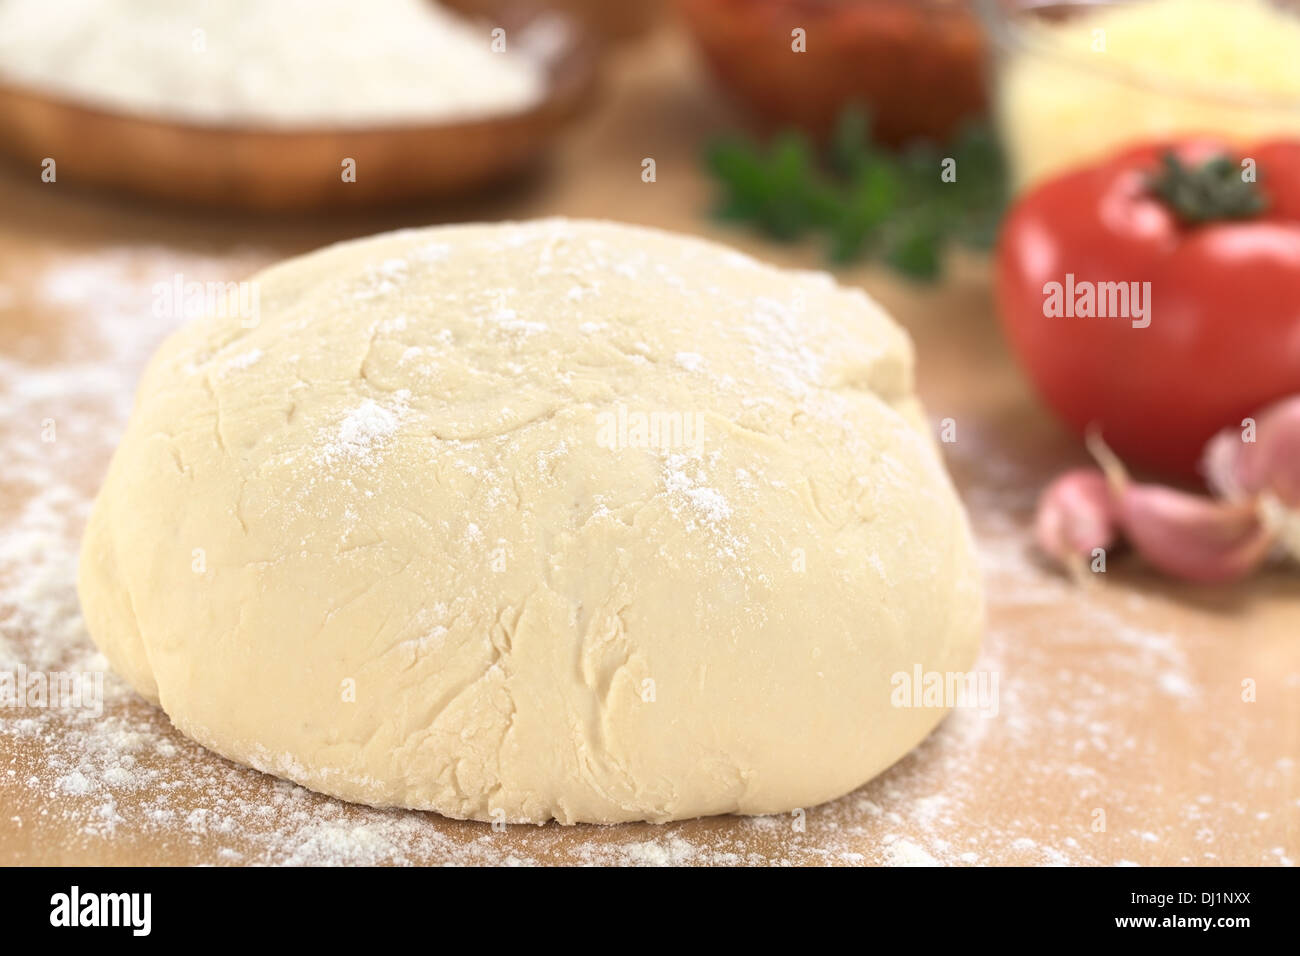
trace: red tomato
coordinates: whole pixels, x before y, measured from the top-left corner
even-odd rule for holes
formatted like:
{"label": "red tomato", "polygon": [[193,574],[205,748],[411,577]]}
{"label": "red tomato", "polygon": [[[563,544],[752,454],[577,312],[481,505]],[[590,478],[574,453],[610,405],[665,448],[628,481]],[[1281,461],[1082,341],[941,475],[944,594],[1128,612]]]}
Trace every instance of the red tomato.
{"label": "red tomato", "polygon": [[[1137,148],[1104,163],[1073,171],[1035,187],[1013,207],[1003,228],[997,261],[997,292],[1003,328],[1022,365],[1048,404],[1077,432],[1098,425],[1107,443],[1126,459],[1173,475],[1192,476],[1205,442],[1220,428],[1236,425],[1274,399],[1300,392],[1300,142],[1277,142],[1237,151],[1210,140]],[[1250,216],[1192,223],[1154,190],[1151,184],[1169,150],[1186,163],[1198,165],[1213,155],[1230,155],[1235,177],[1242,158],[1254,159],[1264,209]],[[1076,291],[1075,304],[1087,308],[1087,287],[1104,289],[1106,306],[1123,306],[1121,291],[1101,283],[1127,283],[1130,315],[1086,317],[1059,315],[1070,282]],[[1146,289],[1149,324],[1135,314]]]}

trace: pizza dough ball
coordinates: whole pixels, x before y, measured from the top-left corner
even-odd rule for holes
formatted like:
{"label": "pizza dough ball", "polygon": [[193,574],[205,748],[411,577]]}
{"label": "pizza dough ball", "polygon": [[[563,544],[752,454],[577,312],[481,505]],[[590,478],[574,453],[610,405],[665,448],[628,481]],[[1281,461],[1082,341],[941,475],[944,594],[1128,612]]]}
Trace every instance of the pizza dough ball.
{"label": "pizza dough ball", "polygon": [[891,674],[969,669],[982,627],[982,596],[969,528],[914,398],[910,341],[870,298],[821,274],[777,270],[716,244],[641,227],[559,220],[409,230],[336,245],[270,268],[255,278],[256,309],[189,322],[154,356],[85,534],[79,587],[89,631],[115,667],[187,735],[228,758],[350,801],[426,809],[462,819],[578,822],[659,821],[730,812],[760,814],[810,806],[850,791],[900,758],[934,727],[944,710],[891,705]]}

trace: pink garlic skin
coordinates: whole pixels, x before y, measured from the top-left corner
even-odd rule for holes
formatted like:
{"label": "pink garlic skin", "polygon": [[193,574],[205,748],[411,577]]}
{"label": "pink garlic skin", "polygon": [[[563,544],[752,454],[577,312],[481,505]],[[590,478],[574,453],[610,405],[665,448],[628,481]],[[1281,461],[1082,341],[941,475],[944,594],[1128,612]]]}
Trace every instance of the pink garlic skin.
{"label": "pink garlic skin", "polygon": [[1261,522],[1252,503],[1227,503],[1154,485],[1137,484],[1124,479],[1118,486],[1111,479],[1119,523],[1132,546],[1153,566],[1170,575],[1200,583],[1221,583],[1239,579],[1256,569],[1269,555],[1274,543],[1274,534]]}
{"label": "pink garlic skin", "polygon": [[1106,479],[1100,470],[1093,468],[1078,468],[1065,473],[1049,484],[1039,497],[1035,519],[1035,539],[1041,551],[1067,568],[1077,572],[1082,572],[1082,561],[1092,556],[1095,549],[1110,547],[1116,536],[1116,520]]}
{"label": "pink garlic skin", "polygon": [[1255,416],[1255,442],[1245,442],[1241,427],[1221,430],[1208,444],[1202,459],[1202,468],[1210,484],[1216,491],[1232,500],[1242,500],[1269,492],[1286,508],[1300,509],[1300,395],[1282,400],[1264,409]]}

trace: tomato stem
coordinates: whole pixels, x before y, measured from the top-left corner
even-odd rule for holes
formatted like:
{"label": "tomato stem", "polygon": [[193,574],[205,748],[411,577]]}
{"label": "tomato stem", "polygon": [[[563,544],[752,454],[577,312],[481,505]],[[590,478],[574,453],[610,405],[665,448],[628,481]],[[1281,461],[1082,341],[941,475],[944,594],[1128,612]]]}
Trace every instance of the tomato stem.
{"label": "tomato stem", "polygon": [[1150,190],[1171,208],[1187,224],[1198,224],[1222,220],[1246,219],[1259,215],[1267,206],[1267,198],[1253,177],[1247,177],[1245,169],[1226,154],[1217,155],[1199,165],[1187,165],[1171,150],[1162,157],[1162,170],[1148,179]]}

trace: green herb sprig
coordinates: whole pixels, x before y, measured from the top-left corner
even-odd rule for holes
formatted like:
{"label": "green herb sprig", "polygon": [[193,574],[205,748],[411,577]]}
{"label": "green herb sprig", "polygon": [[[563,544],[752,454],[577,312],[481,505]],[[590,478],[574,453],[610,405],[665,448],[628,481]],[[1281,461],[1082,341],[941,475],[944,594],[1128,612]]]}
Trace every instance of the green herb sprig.
{"label": "green herb sprig", "polygon": [[[987,126],[969,125],[946,147],[921,141],[894,152],[872,142],[866,113],[853,107],[842,114],[830,140],[820,152],[800,131],[781,132],[765,146],[737,136],[716,141],[706,149],[706,165],[722,189],[715,214],[724,220],[749,222],[774,239],[791,242],[816,233],[827,237],[829,258],[838,264],[874,257],[913,279],[930,280],[941,275],[944,251],[951,241],[978,249],[991,246],[1008,197],[1002,152]],[[944,181],[944,159],[955,160],[955,179]]]}

